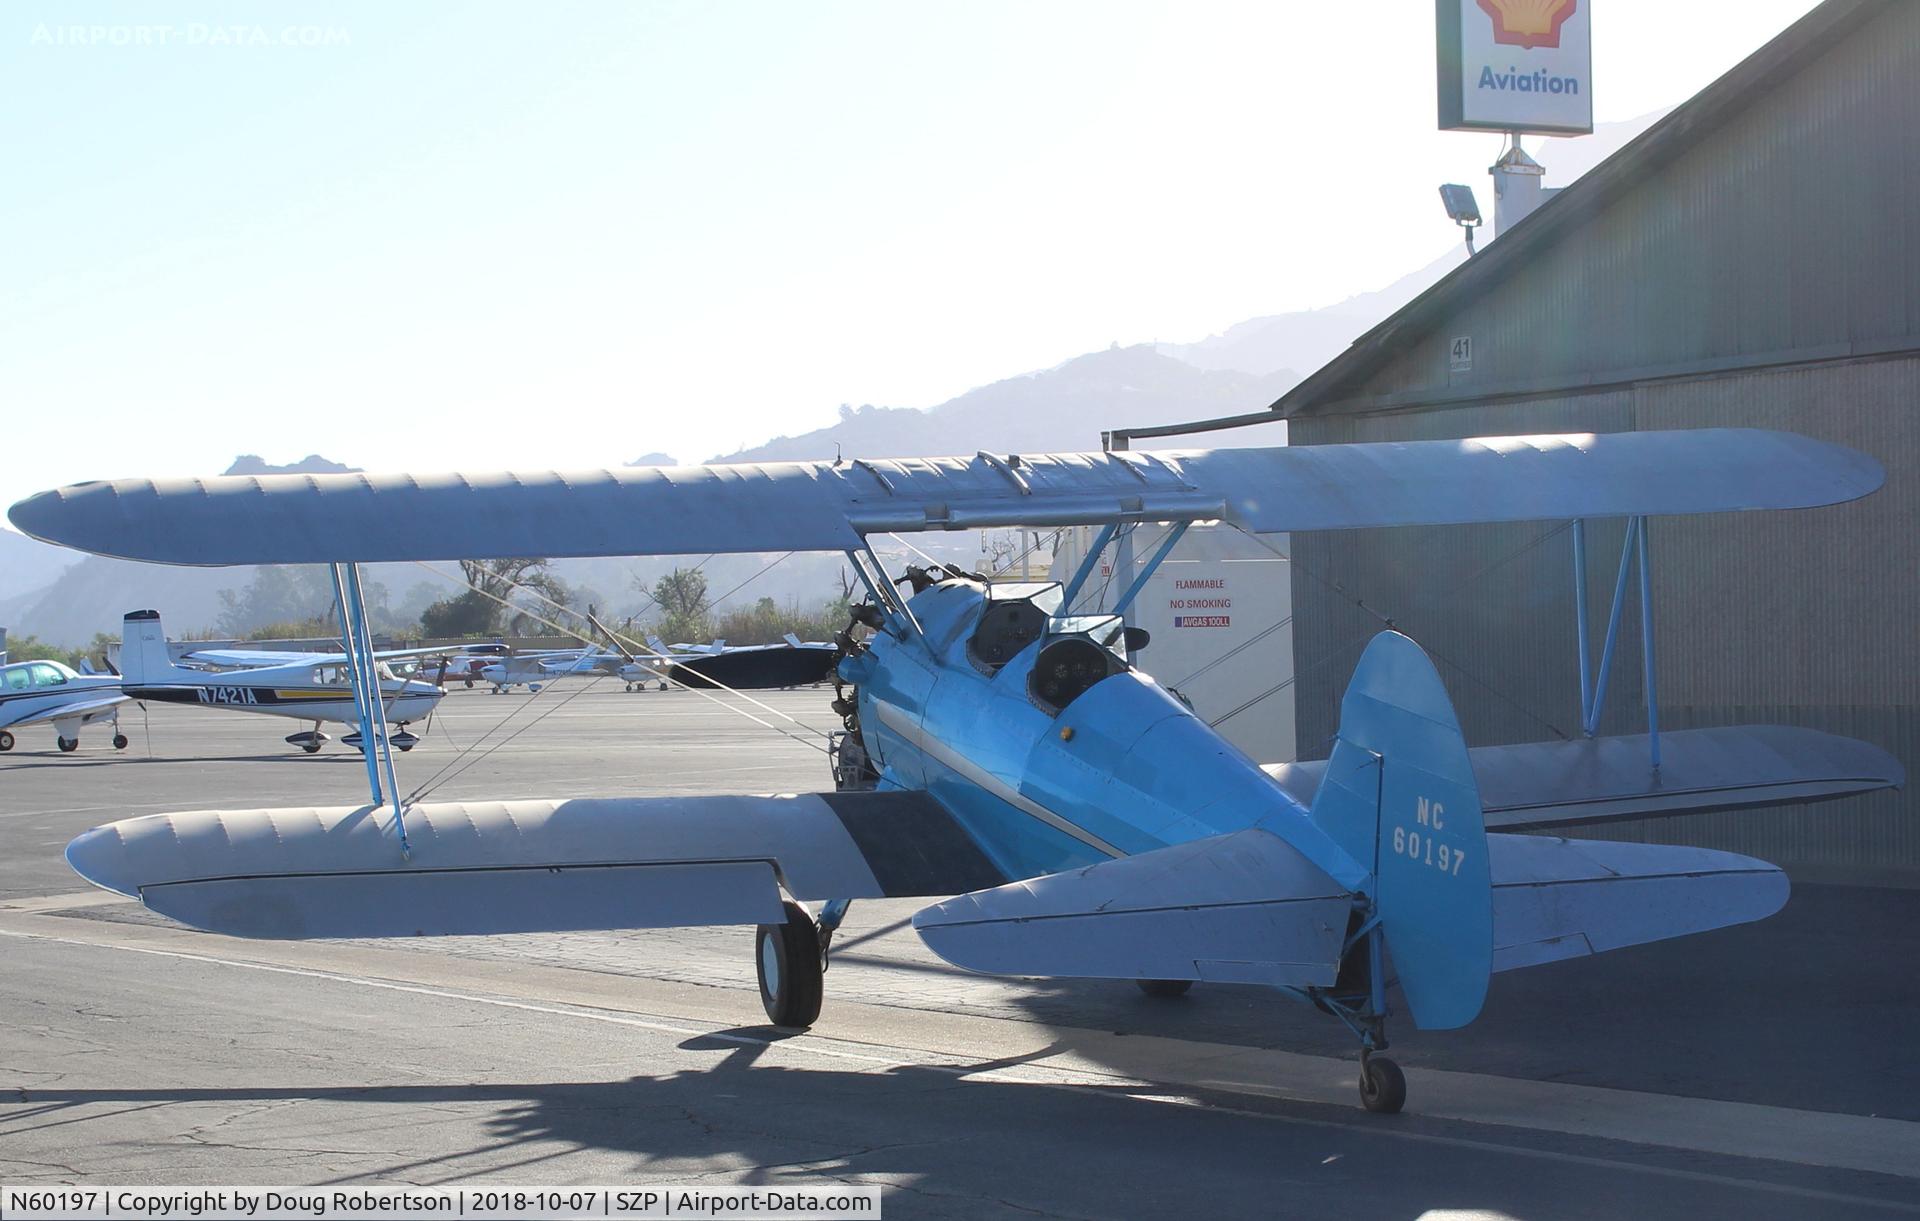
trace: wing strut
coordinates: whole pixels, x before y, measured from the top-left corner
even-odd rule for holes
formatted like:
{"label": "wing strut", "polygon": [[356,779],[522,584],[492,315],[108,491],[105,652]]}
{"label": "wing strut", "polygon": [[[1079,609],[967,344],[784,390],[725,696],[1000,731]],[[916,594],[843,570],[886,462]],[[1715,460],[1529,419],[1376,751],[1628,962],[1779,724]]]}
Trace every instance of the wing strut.
{"label": "wing strut", "polygon": [[[397,784],[388,733],[382,691],[370,635],[357,563],[334,563],[329,566],[341,628],[350,683],[360,729],[361,747],[367,771],[372,805],[379,807],[391,799],[393,818],[403,857],[412,857],[404,822],[403,802]],[[382,774],[385,779],[385,796],[382,787]]]}
{"label": "wing strut", "polygon": [[1588,606],[1585,519],[1573,520],[1574,592],[1581,689],[1581,724],[1585,737],[1595,737],[1605,706],[1610,675],[1630,578],[1637,565],[1648,745],[1651,768],[1657,773],[1661,766],[1655,645],[1647,517],[1633,516],[1628,518],[1597,676],[1591,660]]}

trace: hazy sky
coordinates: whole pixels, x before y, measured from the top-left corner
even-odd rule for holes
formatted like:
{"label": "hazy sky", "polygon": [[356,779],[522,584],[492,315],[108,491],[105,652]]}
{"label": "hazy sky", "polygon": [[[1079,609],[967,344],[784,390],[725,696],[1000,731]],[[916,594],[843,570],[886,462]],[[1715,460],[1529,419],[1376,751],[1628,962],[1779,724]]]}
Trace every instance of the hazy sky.
{"label": "hazy sky", "polygon": [[[1430,2],[1285,2],[786,3],[404,4],[10,4],[0,11],[0,284],[0,403],[8,451],[0,502],[78,478],[211,473],[241,451],[285,462],[309,452],[383,468],[610,465],[659,449],[689,461],[831,422],[841,402],[927,407],[974,386],[1118,341],[1193,340],[1249,317],[1333,302],[1415,270],[1458,241],[1434,190],[1444,180],[1473,182],[1487,210],[1498,136],[1436,132]],[[1596,119],[1623,120],[1682,101],[1810,8],[1810,0],[1593,0]]]}

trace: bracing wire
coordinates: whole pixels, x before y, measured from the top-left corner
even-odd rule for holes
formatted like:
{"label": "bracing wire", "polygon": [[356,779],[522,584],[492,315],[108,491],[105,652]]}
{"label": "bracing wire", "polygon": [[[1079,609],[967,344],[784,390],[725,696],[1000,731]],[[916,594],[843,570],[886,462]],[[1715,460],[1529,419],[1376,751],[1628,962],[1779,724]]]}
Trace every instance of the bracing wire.
{"label": "bracing wire", "polygon": [[[703,682],[748,702],[768,713],[804,728],[809,728],[796,718],[759,700],[748,693],[702,675]],[[650,645],[641,643],[610,628],[606,628],[608,635],[633,655],[672,663],[673,655],[656,650]],[[506,583],[548,604],[557,612],[573,616],[585,622],[586,616],[558,602],[535,587],[524,585],[510,578],[501,577]],[[521,607],[512,607],[525,613],[530,618],[588,646],[596,644],[591,638],[574,629]],[[727,707],[731,707],[697,687],[682,683],[683,688],[694,691]],[[513,606],[504,598],[476,589],[479,593],[504,606]],[[649,668],[649,673],[664,680],[667,675]],[[430,571],[439,572],[421,561],[413,562]],[[446,579],[454,580],[449,574],[439,573]]]}
{"label": "bracing wire", "polygon": [[[586,684],[500,740],[482,749],[487,740],[501,732],[545,693],[547,685],[487,731],[408,796],[407,804],[416,802],[534,724],[598,683],[606,675],[602,671]],[[764,719],[704,689],[682,683],[682,687],[757,724],[827,755],[827,746]],[[791,716],[717,680],[702,676],[703,681],[785,720],[818,733]],[[516,607],[533,620],[591,647],[595,642],[578,631],[534,611]],[[557,610],[584,619],[578,612],[566,607],[537,589],[503,576],[504,582],[543,601]],[[671,657],[608,629],[608,634],[628,647],[631,653],[671,662]],[[421,561],[414,561],[417,565],[445,579],[464,585],[503,606],[513,606],[506,598],[475,587]],[[664,679],[665,675],[649,668],[649,672]]]}

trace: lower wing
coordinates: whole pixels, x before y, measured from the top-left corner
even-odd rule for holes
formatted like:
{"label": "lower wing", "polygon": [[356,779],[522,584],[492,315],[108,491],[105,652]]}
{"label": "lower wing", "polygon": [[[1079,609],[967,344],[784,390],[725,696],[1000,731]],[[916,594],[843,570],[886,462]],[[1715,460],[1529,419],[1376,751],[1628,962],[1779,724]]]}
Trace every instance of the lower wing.
{"label": "lower wing", "polygon": [[921,793],[879,792],[792,796],[676,797],[422,804],[404,815],[410,853],[405,855],[387,809],[373,807],[191,812],[132,818],[90,830],[68,845],[67,860],[87,881],[142,900],[150,909],[195,927],[237,936],[271,938],[414,936],[781,922],[782,892],[807,900],[949,895],[1009,880],[944,808]]}
{"label": "lower wing", "polygon": [[[1890,754],[1868,743],[1809,729],[1780,726],[1744,726],[1666,731],[1659,736],[1663,760],[1658,772],[1650,768],[1648,737],[1635,735],[1475,748],[1468,751],[1489,830],[1519,831],[1822,801],[1904,784],[1904,769]],[[1312,805],[1326,767],[1325,760],[1265,766],[1265,770],[1304,805]]]}

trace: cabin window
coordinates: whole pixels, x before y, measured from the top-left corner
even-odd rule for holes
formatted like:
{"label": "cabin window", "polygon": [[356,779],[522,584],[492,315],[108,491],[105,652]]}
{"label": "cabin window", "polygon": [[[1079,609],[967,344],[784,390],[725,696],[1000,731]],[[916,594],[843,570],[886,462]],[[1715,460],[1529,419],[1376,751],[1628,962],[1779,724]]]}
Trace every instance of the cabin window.
{"label": "cabin window", "polygon": [[36,663],[32,668],[32,685],[36,687],[49,687],[63,685],[68,681],[67,675],[57,667],[47,663]]}
{"label": "cabin window", "polygon": [[29,687],[30,679],[28,668],[23,666],[5,671],[7,691],[23,691]]}

